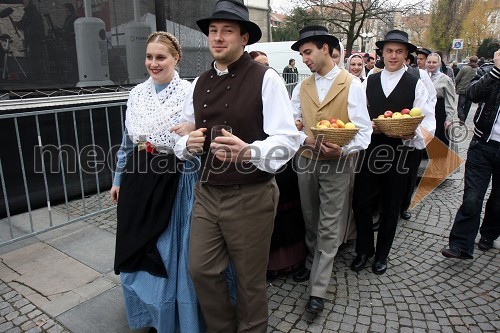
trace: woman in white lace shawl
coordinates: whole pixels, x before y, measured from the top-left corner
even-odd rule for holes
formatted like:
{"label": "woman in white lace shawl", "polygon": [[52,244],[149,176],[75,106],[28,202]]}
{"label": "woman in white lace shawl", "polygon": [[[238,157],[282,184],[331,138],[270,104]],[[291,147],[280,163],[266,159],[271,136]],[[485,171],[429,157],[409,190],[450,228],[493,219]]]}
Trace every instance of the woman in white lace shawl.
{"label": "woman in white lace shawl", "polygon": [[196,172],[186,172],[184,163],[178,161],[173,153],[176,134],[184,135],[195,128],[191,124],[179,124],[184,98],[190,86],[188,81],[180,79],[175,69],[182,56],[178,40],[171,34],[164,32],[154,32],[147,40],[145,65],[150,76],[147,80],[132,89],[128,99],[124,134],[121,147],[117,154],[117,166],[110,194],[113,202],[117,203],[117,232],[114,270],[116,274],[120,274],[129,326],[133,329],[149,327],[151,332],[201,332],[205,329],[198,310],[197,299],[187,269],[189,224],[193,197],[193,189],[196,178]]}

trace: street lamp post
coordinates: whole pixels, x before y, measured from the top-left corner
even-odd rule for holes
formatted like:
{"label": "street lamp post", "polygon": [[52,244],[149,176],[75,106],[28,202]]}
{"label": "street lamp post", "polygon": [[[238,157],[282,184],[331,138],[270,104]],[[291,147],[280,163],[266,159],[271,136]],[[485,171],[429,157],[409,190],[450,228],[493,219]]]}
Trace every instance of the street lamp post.
{"label": "street lamp post", "polygon": [[360,36],[362,39],[362,44],[361,51],[364,52],[365,52],[367,48],[366,45],[373,36],[374,38],[374,34],[371,32],[364,32],[360,34]]}

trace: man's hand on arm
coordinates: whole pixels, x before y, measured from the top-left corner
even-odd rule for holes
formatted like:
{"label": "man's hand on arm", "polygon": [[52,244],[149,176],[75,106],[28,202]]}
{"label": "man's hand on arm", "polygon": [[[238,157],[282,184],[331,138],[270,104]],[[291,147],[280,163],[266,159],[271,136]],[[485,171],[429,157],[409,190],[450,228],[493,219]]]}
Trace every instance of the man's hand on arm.
{"label": "man's hand on arm", "polygon": [[202,154],[203,152],[203,148],[206,137],[205,133],[207,130],[207,128],[200,128],[197,130],[193,131],[189,133],[189,136],[187,141],[186,146],[187,149],[190,154]]}
{"label": "man's hand on arm", "polygon": [[295,125],[297,129],[297,130],[301,131],[304,127],[304,126],[301,120],[295,120]]}
{"label": "man's hand on arm", "polygon": [[180,136],[188,135],[191,132],[195,130],[195,124],[190,122],[184,122],[170,128],[170,132],[174,132]]}

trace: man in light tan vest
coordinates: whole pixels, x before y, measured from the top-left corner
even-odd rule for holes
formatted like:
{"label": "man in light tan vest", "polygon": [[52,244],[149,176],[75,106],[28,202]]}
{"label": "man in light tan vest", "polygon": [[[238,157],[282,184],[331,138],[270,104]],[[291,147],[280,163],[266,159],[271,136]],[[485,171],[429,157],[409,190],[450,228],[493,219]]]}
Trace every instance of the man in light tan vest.
{"label": "man in light tan vest", "polygon": [[[295,119],[301,118],[304,126],[301,136],[302,147],[297,156],[297,169],[302,208],[306,227],[306,242],[309,252],[305,267],[294,274],[294,280],[298,282],[309,280],[310,296],[306,309],[310,313],[318,313],[323,310],[333,266],[334,258],[347,230],[350,190],[352,186],[354,165],[356,152],[365,149],[369,144],[372,131],[371,121],[368,115],[365,92],[361,81],[336,65],[330,56],[333,48],[340,43],[337,38],[329,34],[326,28],[321,26],[309,26],[300,30],[300,39],[290,47],[299,52],[303,61],[313,73],[309,78],[299,83],[294,90],[292,97]],[[310,129],[321,120],[329,120],[333,118],[338,119],[345,123],[352,122],[360,130],[350,143],[342,147],[332,143],[322,142],[315,139]]]}

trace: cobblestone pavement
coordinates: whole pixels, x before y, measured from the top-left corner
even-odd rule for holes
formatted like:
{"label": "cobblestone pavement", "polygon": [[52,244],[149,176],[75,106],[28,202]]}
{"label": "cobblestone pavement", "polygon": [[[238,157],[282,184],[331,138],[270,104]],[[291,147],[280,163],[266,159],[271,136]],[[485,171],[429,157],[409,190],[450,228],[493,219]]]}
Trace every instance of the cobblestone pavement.
{"label": "cobblestone pavement", "polygon": [[25,332],[30,333],[46,332],[49,333],[69,333],[70,331],[43,312],[38,309],[29,301],[2,281],[0,281],[0,332],[13,333]]}
{"label": "cobblestone pavement", "polygon": [[[445,181],[411,211],[413,215],[410,221],[401,220],[389,259],[387,273],[380,276],[373,274],[369,268],[357,273],[350,270],[349,266],[355,255],[353,243],[340,251],[336,258],[324,311],[316,316],[307,313],[304,308],[308,299],[307,283],[295,283],[290,275],[278,277],[269,281],[268,293],[269,299],[269,332],[431,332],[500,332],[500,254],[498,248],[484,252],[476,248],[473,260],[463,260],[445,259],[439,251],[447,245],[449,231],[456,212],[461,202],[463,187],[462,177]],[[39,310],[7,284],[0,281],[0,332],[70,332],[66,328]],[[116,211],[112,209],[85,221],[109,232],[116,233]],[[100,201],[96,195],[86,200],[85,210],[99,204],[103,207],[111,207],[107,193],[102,193]],[[69,204],[67,209],[64,205],[54,208],[71,212],[72,217],[84,214],[83,203],[76,201]],[[465,160],[467,145],[462,145],[458,151]]]}

